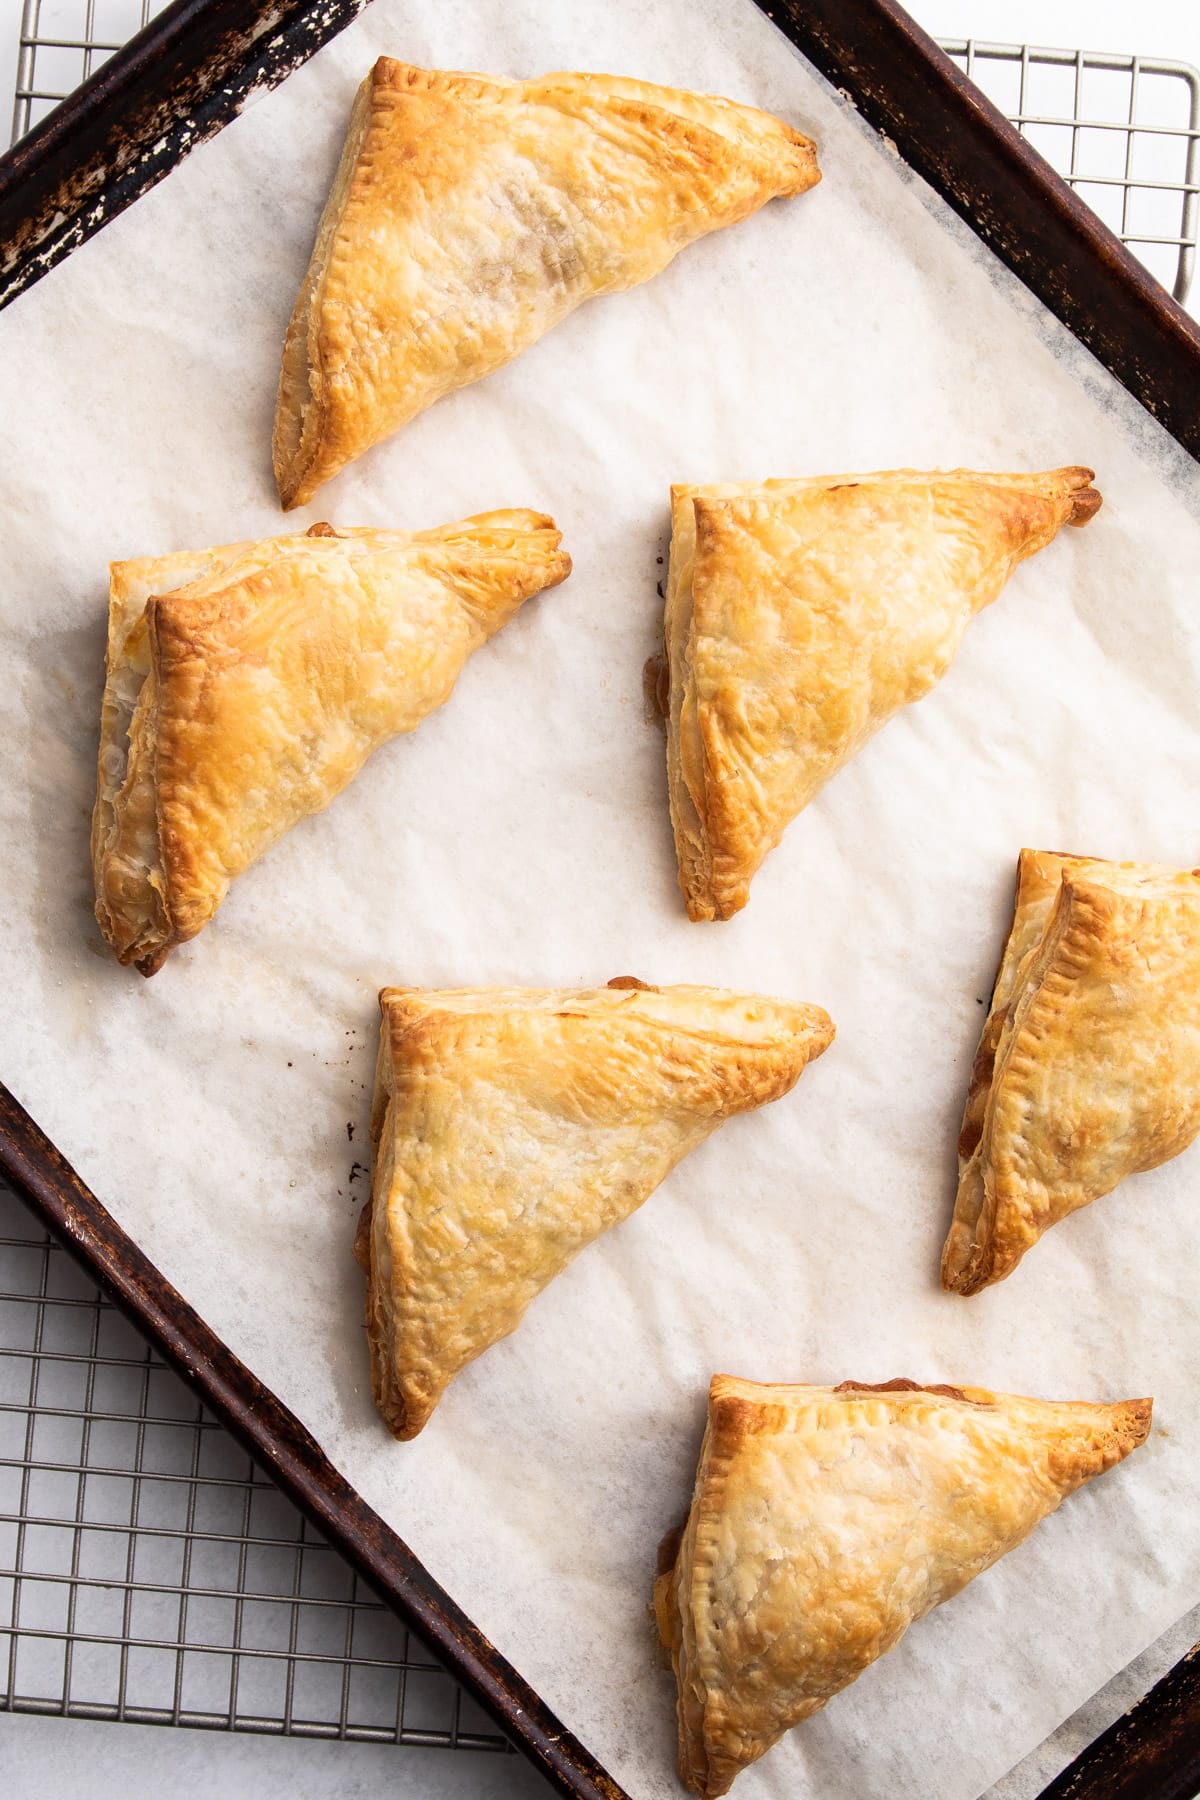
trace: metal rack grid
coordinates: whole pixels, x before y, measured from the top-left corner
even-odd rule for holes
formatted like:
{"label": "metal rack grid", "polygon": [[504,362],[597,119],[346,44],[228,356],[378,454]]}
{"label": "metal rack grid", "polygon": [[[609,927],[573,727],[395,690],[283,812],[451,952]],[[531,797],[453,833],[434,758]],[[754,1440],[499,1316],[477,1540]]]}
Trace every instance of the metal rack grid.
{"label": "metal rack grid", "polygon": [[[429,1653],[367,1590],[7,1192],[0,1187],[0,1635],[9,1645],[0,1669],[0,1710],[501,1752],[509,1745]],[[1186,298],[1194,266],[1200,167],[1200,75],[1174,62],[962,41],[943,46],[1181,301]],[[13,142],[164,6],[166,0],[24,0],[16,72]]]}
{"label": "metal rack grid", "polygon": [[1186,301],[1193,276],[1197,237],[1200,181],[1200,73],[1187,64],[1139,57],[957,40],[941,45],[1180,303]]}
{"label": "metal rack grid", "polygon": [[328,1546],[8,1191],[0,1186],[0,1645],[0,1710],[447,1748],[506,1751],[510,1746],[468,1695]]}
{"label": "metal rack grid", "polygon": [[56,104],[91,75],[100,64],[164,8],[168,0],[23,0],[19,41],[11,141],[15,143]]}

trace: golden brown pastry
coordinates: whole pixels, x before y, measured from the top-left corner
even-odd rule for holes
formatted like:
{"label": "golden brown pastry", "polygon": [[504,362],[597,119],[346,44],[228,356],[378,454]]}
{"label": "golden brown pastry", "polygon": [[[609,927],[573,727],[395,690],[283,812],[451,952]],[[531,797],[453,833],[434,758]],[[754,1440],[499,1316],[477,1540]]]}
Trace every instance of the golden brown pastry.
{"label": "golden brown pastry", "polygon": [[904,1379],[875,1386],[848,1382],[837,1387],[764,1385],[719,1375],[711,1383],[707,1424],[689,1517],[663,1544],[653,1601],[662,1642],[671,1650],[678,1690],[679,1768],[684,1786],[708,1800],[727,1793],[737,1774],[894,1647],[911,1623],[954,1594],[1019,1543],[1072,1491],[1119,1462],[1149,1435],[1152,1401],[1140,1398],[1110,1405],[1048,1402],[970,1388],[920,1387]]}
{"label": "golden brown pastry", "polygon": [[488,374],[521,353],[586,299],[646,282],[694,239],[745,218],[773,197],[802,193],[820,179],[813,143],[767,113],[722,99],[600,74],[556,73],[523,83],[469,73],[423,70],[383,57],[358,90],[345,147],[285,341],[274,437],[275,471],[284,508],[303,504],[339,470],[439,398]]}
{"label": "golden brown pastry", "polygon": [[1200,872],[1024,850],[1020,854],[1014,916],[974,1064],[959,1143],[960,1177],[955,1212],[942,1256],[942,1286],[966,1295],[1005,1278],[1042,1233],[1070,1213],[1109,1192],[1126,1176],[1156,1167],[1186,1150],[1200,1130]]}
{"label": "golden brown pastry", "polygon": [[949,668],[971,617],[997,597],[1017,563],[1048,545],[1063,524],[1084,525],[1102,503],[1086,468],[1031,474],[903,471],[672,489],[672,533],[665,620],[669,792],[681,887],[691,919],[727,919],[746,905],[752,877],[789,822],[896,711],[926,694]]}
{"label": "golden brown pastry", "polygon": [[820,1008],[704,987],[649,987],[628,977],[600,989],[385,989],[372,1122],[374,1153],[371,1194],[354,1247],[368,1278],[366,1316],[375,1400],[390,1429],[402,1439],[420,1432],[450,1381],[466,1364],[516,1328],[530,1302],[586,1245],[638,1208],[677,1162],[731,1116],[780,1098],[833,1039],[835,1027]]}
{"label": "golden brown pastry", "polygon": [[467,656],[501,627],[527,598],[565,578],[571,567],[552,519],[532,512],[504,510],[418,533],[315,525],[308,534],[112,564],[107,668],[92,841],[97,921],[120,961],[153,975],[172,948],[197,934],[218,908],[232,880],[300,819],[327,806],[383,742],[414,727],[448,698]]}

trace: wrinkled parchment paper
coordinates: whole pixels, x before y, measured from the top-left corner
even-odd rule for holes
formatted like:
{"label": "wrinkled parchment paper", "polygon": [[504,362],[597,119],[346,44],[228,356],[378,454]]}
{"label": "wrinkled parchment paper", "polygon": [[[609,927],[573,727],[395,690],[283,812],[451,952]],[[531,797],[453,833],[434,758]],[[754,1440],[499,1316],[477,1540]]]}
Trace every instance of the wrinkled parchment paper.
{"label": "wrinkled parchment paper", "polygon": [[[710,1372],[817,1382],[909,1376],[1063,1397],[1157,1396],[1155,1435],[1130,1462],[1080,1495],[740,1782],[743,1797],[975,1796],[1200,1595],[1196,1150],[1056,1228],[1006,1283],[966,1302],[937,1288],[959,1112],[1023,844],[1193,864],[1200,771],[1200,482],[1197,470],[743,0],[551,4],[378,0],[365,17],[0,317],[3,723],[0,1072],[116,1217],[637,1799],[675,1794],[673,1698],[645,1613],[658,1539],[687,1506]],[[420,63],[522,75],[582,66],[716,91],[775,110],[820,140],[822,186],[690,249],[649,287],[587,306],[514,365],[435,407],[291,519],[424,526],[503,504],[547,508],[560,520],[577,570],[473,658],[445,710],[379,755],[328,813],[301,826],[239,883],[214,924],[148,984],[100,952],[87,861],[109,559],[279,531],[267,454],[279,349],[359,78],[380,50]],[[373,1415],[351,1237],[365,1186],[367,1105],[380,983],[594,983],[622,973],[743,986],[822,1002],[839,1023],[838,1042],[783,1103],[730,1124],[538,1300],[520,1331],[459,1378],[418,1442],[394,1444]],[[641,667],[659,637],[669,482],[919,466],[1038,467],[1080,462],[1097,467],[1105,510],[1020,571],[933,696],[892,723],[791,828],[732,924],[689,925],[676,892],[661,735],[643,719]]]}

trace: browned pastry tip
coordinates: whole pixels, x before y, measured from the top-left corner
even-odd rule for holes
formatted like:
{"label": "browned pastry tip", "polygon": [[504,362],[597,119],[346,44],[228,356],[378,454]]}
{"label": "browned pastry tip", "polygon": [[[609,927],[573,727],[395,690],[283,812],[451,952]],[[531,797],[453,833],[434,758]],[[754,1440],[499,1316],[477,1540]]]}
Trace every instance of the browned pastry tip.
{"label": "browned pastry tip", "polygon": [[1094,470],[1080,466],[1065,472],[1075,479],[1076,485],[1072,492],[1072,510],[1066,522],[1070,525],[1078,527],[1086,524],[1100,509],[1103,503],[1103,496],[1092,484],[1096,478]]}

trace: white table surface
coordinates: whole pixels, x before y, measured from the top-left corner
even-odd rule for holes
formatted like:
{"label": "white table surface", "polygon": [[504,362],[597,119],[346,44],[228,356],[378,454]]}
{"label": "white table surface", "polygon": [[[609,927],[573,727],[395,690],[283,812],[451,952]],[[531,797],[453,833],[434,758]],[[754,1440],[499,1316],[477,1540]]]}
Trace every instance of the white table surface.
{"label": "white table surface", "polygon": [[[197,1800],[218,1794],[230,1800],[253,1795],[255,1800],[350,1800],[384,1793],[403,1800],[536,1800],[552,1791],[521,1759],[488,1754],[293,1740],[22,1716],[0,1716],[0,1792],[9,1800],[157,1800],[173,1791]],[[1135,9],[1125,0],[908,0],[909,9],[931,35],[1143,54],[1200,64],[1200,0],[1145,0]],[[992,1792],[991,1800],[1026,1800],[1126,1708],[1200,1637],[1199,1608],[1112,1683]],[[0,142],[7,138],[7,97],[14,87],[14,50],[21,0],[0,0]]]}

